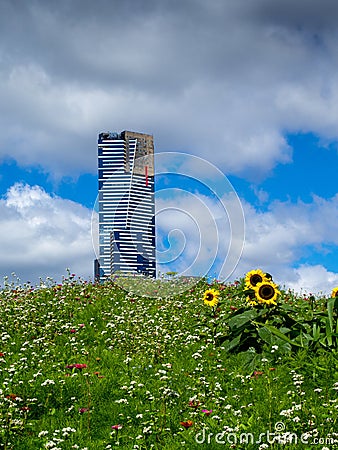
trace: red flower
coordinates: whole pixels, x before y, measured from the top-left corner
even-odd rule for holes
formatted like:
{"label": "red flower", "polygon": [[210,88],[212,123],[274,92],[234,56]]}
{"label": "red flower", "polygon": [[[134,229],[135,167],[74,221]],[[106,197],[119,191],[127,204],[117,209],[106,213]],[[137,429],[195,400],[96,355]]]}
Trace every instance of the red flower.
{"label": "red flower", "polygon": [[89,408],[79,408],[78,412],[81,414],[82,414],[89,411]]}
{"label": "red flower", "polygon": [[81,369],[87,368],[87,364],[76,364],[74,365],[76,369],[83,370]]}
{"label": "red flower", "polygon": [[189,401],[189,402],[188,406],[196,409],[197,408],[199,407],[200,403],[199,401],[195,402],[196,401],[193,400]]}
{"label": "red flower", "polygon": [[259,371],[254,371],[252,376],[250,377],[252,378],[256,378],[257,380],[258,376],[264,375],[263,374],[263,372]]}
{"label": "red flower", "polygon": [[118,430],[122,428],[122,425],[118,424],[117,425],[113,425],[111,428],[114,430]]}
{"label": "red flower", "polygon": [[85,369],[83,368],[87,368],[87,364],[80,364],[76,363],[78,364],[71,364],[66,366],[66,368],[71,369],[75,369],[73,368],[80,370]]}
{"label": "red flower", "polygon": [[70,329],[70,333],[76,333],[77,330],[75,329]]}
{"label": "red flower", "polygon": [[180,422],[181,425],[186,429],[187,429],[193,426],[193,422],[190,420],[188,420],[184,422]]}
{"label": "red flower", "polygon": [[104,376],[99,374],[101,373],[99,372],[94,372],[93,374],[97,376],[99,378],[104,378]]}

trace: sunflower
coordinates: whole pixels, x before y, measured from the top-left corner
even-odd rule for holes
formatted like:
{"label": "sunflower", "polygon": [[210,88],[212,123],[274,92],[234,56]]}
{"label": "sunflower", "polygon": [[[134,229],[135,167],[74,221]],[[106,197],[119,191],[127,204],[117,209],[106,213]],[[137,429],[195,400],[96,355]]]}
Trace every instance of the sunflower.
{"label": "sunflower", "polygon": [[270,274],[265,274],[262,270],[258,269],[257,270],[253,270],[248,272],[245,277],[245,282],[246,288],[250,289],[254,288],[257,284],[266,281],[271,281],[272,278]]}
{"label": "sunflower", "polygon": [[203,298],[205,304],[211,307],[215,306],[218,302],[219,301],[218,298],[220,294],[221,293],[217,290],[213,289],[209,289],[205,291]]}
{"label": "sunflower", "polygon": [[258,304],[251,296],[247,296],[246,299],[249,304],[254,307],[255,306],[259,305]]}
{"label": "sunflower", "polygon": [[338,297],[338,287],[336,287],[332,290],[331,297],[332,298]]}
{"label": "sunflower", "polygon": [[259,304],[274,305],[276,305],[276,300],[280,292],[277,288],[276,284],[270,281],[264,281],[257,283],[255,287],[254,285],[255,296]]}

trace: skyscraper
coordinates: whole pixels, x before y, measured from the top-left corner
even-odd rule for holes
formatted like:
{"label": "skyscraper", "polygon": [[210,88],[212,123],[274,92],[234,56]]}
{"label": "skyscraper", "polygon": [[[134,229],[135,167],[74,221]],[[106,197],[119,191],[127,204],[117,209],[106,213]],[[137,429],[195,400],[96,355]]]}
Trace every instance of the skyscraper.
{"label": "skyscraper", "polygon": [[156,277],[155,238],[155,216],[154,193],[154,150],[153,137],[147,134],[128,131],[124,131],[120,133],[110,132],[103,132],[99,134],[98,141],[99,218],[99,259],[95,265],[95,276],[103,279],[117,273],[130,275],[135,274],[142,274],[152,277]]}

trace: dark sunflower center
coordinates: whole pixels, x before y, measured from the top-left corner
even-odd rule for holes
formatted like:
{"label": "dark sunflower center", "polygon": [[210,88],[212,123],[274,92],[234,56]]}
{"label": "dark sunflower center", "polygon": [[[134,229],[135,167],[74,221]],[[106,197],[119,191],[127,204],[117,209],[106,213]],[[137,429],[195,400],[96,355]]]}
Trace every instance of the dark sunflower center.
{"label": "dark sunflower center", "polygon": [[338,291],[336,292],[335,293],[334,297],[338,297]]}
{"label": "dark sunflower center", "polygon": [[205,298],[206,298],[207,301],[212,301],[214,296],[213,295],[212,293],[207,293]]}
{"label": "dark sunflower center", "polygon": [[264,285],[259,288],[259,295],[262,299],[267,300],[269,300],[274,297],[275,293],[273,286],[269,285]]}
{"label": "dark sunflower center", "polygon": [[256,284],[263,281],[261,276],[259,274],[255,274],[251,276],[250,281],[253,286],[256,286]]}

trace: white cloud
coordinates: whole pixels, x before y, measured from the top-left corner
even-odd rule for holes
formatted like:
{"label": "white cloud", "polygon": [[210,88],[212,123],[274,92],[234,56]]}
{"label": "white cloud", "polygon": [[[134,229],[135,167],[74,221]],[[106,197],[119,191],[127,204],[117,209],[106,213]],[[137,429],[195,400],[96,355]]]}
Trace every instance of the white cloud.
{"label": "white cloud", "polygon": [[338,274],[330,271],[321,265],[306,265],[302,264],[297,268],[293,270],[294,274],[294,280],[288,282],[287,287],[299,293],[329,296],[333,288],[338,286]]}
{"label": "white cloud", "polygon": [[228,173],[251,174],[256,180],[266,175],[276,164],[290,162],[293,152],[286,142],[284,132],[311,131],[326,139],[337,140],[338,96],[338,73],[336,69],[338,34],[335,27],[338,11],[334,0],[326,0],[320,3],[313,0],[300,1],[296,8],[294,2],[257,0],[250,3],[190,0],[185,2],[145,1],[140,9],[132,1],[117,2],[97,1],[94,6],[90,2],[38,1],[24,2],[19,9],[7,1],[0,4],[0,93],[2,100],[0,107],[0,157],[10,155],[22,164],[39,164],[56,176],[95,170],[96,134],[105,129],[133,129],[154,133],[157,148],[161,150],[183,150],[209,159]]}
{"label": "white cloud", "polygon": [[324,252],[335,251],[338,245],[338,239],[336,231],[336,226],[338,215],[338,194],[330,199],[323,199],[315,196],[311,203],[298,202],[293,204],[289,202],[273,202],[268,211],[262,212],[256,210],[246,202],[242,202],[246,220],[246,240],[241,260],[235,272],[236,276],[242,276],[248,271],[259,267],[272,274],[275,280],[284,285],[298,291],[302,289],[314,293],[322,292],[329,294],[332,288],[337,284],[338,275],[317,264],[301,264],[297,262],[305,257],[309,248]]}
{"label": "white cloud", "polygon": [[[159,269],[162,273],[171,270],[183,274],[203,276],[212,269],[220,271],[222,263],[226,256],[230,239],[230,233],[229,222],[225,212],[219,202],[207,197],[177,190],[172,193],[172,197],[168,198],[168,190],[165,190],[166,198],[157,197],[156,202],[157,216],[156,214],[158,262]],[[171,244],[169,250],[165,250],[165,242],[166,236]],[[213,263],[217,258],[216,268]],[[173,259],[173,267],[169,266]]]}
{"label": "white cloud", "polygon": [[[91,237],[91,211],[76,203],[49,195],[41,187],[15,184],[0,201],[0,245],[4,256],[0,265],[0,273],[4,276],[15,272],[22,281],[36,282],[42,277],[50,276],[55,279],[60,279],[67,269],[87,279],[92,277],[94,254]],[[244,276],[246,272],[255,268],[261,268],[270,273],[281,286],[300,292],[328,295],[338,283],[338,275],[319,264],[296,264],[303,254],[304,246],[323,246],[327,249],[338,244],[335,228],[338,212],[338,195],[328,200],[315,197],[312,203],[273,203],[268,211],[262,212],[256,210],[246,202],[242,202],[246,221],[246,240],[240,261],[230,279]],[[182,273],[190,267],[188,273],[204,276],[210,269],[219,271],[229,248],[230,226],[234,229],[240,225],[240,220],[230,198],[221,199],[226,206],[230,222],[218,200],[184,191],[173,199],[157,198],[157,211],[163,211],[156,216],[158,239],[163,239],[168,231],[178,228],[182,234],[175,235],[177,239],[170,257],[175,256],[175,250],[182,249],[172,268],[168,263],[168,270],[175,270]],[[237,242],[237,251],[241,248],[242,242]],[[216,254],[216,265],[211,264]],[[162,246],[158,240],[158,250]]]}
{"label": "white cloud", "polygon": [[38,186],[30,186],[17,183],[8,190],[6,196],[0,200],[0,245],[3,256],[0,263],[0,273],[4,277],[14,272],[22,282],[30,281],[34,283],[38,282],[40,277],[44,278],[48,276],[59,281],[68,268],[77,275],[87,278],[92,277],[94,253],[92,248],[90,226],[91,212],[82,206],[74,202],[51,196]]}
{"label": "white cloud", "polygon": [[[338,35],[337,31],[338,9],[336,0],[275,0],[254,0],[250,2],[227,0],[169,2],[165,0],[146,0],[140,4],[134,1],[86,0],[60,1],[37,0],[33,2],[0,2],[0,159],[10,156],[21,165],[39,165],[55,177],[96,171],[96,136],[99,131],[131,129],[154,133],[156,151],[183,151],[206,158],[227,173],[240,174],[255,183],[267,175],[277,164],[291,162],[293,153],[284,136],[289,132],[311,132],[326,140],[337,141],[338,103]],[[39,188],[15,186],[1,202],[0,240],[6,259],[0,268],[3,273],[14,270],[28,276],[33,267],[37,273],[60,274],[68,265],[75,264],[74,271],[91,274],[90,213],[78,205],[50,196]],[[247,231],[246,245],[237,273],[241,276],[253,267],[262,266],[280,280],[296,285],[301,280],[314,289],[321,288],[318,280],[311,280],[309,265],[296,268],[306,246],[337,245],[337,196],[327,200],[315,196],[311,204],[272,203],[268,211],[262,213],[245,204]],[[329,285],[335,282],[335,275],[327,270],[321,275]],[[203,229],[210,227],[206,217],[197,215]],[[211,232],[202,251],[207,252],[214,238]],[[268,193],[261,190],[256,192],[264,204],[268,198]],[[171,218],[172,225],[185,219],[176,215]],[[194,250],[188,242],[185,249],[192,254]]]}
{"label": "white cloud", "polygon": [[[179,255],[171,268],[168,264],[168,270],[175,270],[181,273],[189,266],[193,257],[198,256],[198,262],[189,268],[193,275],[215,275],[223,279],[231,279],[244,276],[247,271],[260,268],[272,274],[275,281],[284,287],[304,292],[328,295],[338,283],[338,274],[315,262],[312,266],[311,259],[306,265],[302,261],[314,250],[318,253],[329,253],[336,250],[338,243],[336,228],[338,217],[338,195],[326,200],[315,196],[310,203],[273,202],[267,211],[259,211],[246,202],[242,201],[245,219],[245,240],[243,252],[240,252],[243,242],[235,242],[231,253],[227,254],[231,237],[230,228],[233,232],[241,227],[241,219],[230,198],[225,197],[221,199],[226,207],[225,215],[218,200],[196,194],[173,192],[171,197],[169,189],[164,191],[164,197],[157,196],[157,211],[163,211],[157,215],[158,249],[161,249],[161,242],[169,230],[177,229],[182,232],[181,241],[173,241],[176,246],[168,252],[169,256],[173,256],[175,247]],[[235,272],[228,278],[230,270],[219,273],[223,260],[227,260],[226,269],[231,264]],[[235,232],[233,239],[240,238],[239,234]],[[215,255],[217,264],[211,264]],[[241,255],[238,265],[236,255]]]}

